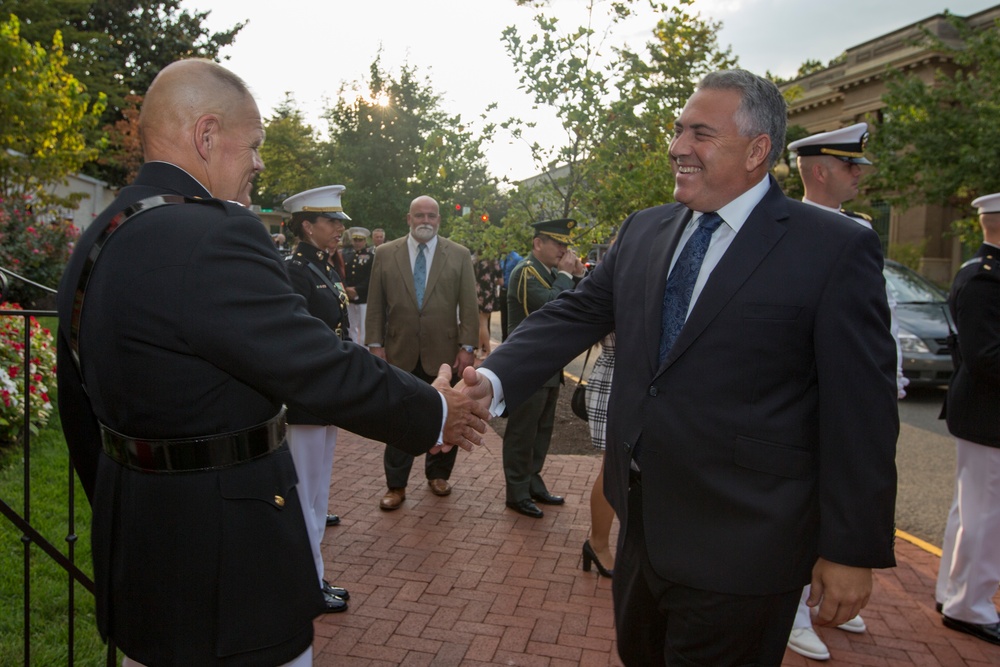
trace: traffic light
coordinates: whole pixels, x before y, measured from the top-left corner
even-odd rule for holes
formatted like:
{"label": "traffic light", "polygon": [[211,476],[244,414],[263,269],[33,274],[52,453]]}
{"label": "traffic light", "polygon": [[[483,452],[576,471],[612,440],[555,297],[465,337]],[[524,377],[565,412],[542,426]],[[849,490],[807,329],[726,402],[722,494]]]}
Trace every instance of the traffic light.
{"label": "traffic light", "polygon": [[489,217],[488,213],[482,213],[480,217],[481,222],[485,223],[489,221]]}
{"label": "traffic light", "polygon": [[461,215],[463,210],[463,205],[460,203],[456,203],[454,206],[455,213],[459,215]]}

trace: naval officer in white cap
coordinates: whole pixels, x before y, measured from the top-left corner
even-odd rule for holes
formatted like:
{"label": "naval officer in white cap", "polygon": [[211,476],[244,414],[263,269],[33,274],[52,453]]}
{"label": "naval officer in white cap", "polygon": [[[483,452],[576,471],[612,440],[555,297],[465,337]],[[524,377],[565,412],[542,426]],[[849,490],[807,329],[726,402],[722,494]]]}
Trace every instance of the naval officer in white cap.
{"label": "naval officer in white cap", "polygon": [[[286,259],[285,265],[294,290],[306,299],[309,313],[324,322],[344,340],[349,340],[348,299],[342,280],[328,264],[327,248],[338,245],[349,217],[342,209],[341,196],[345,189],[344,185],[329,185],[299,193],[284,200],[283,208],[293,215],[287,227],[298,238],[298,244]],[[349,595],[345,589],[331,585],[324,578],[324,564],[320,546],[328,521],[328,509],[334,451],[339,429],[299,408],[289,407],[287,411],[289,447],[298,479],[297,488],[320,586],[323,592],[325,613],[345,612]]]}
{"label": "naval officer in white cap", "polygon": [[943,413],[950,433],[956,438],[956,490],[946,526],[935,597],[945,626],[974,636],[990,643],[1000,645],[1000,617],[993,602],[1000,579],[1000,466],[1000,282],[1000,192],[978,198],[972,202],[978,209],[984,241],[974,257],[962,265],[953,282],[948,304],[958,329],[956,371],[950,384]]}
{"label": "naval officer in white cap", "polygon": [[[787,148],[797,155],[797,164],[805,190],[803,202],[841,214],[871,229],[871,220],[868,216],[843,209],[842,204],[858,195],[862,166],[872,164],[864,154],[869,135],[867,123],[857,123],[850,126],[827,132],[818,133],[790,143]],[[830,659],[829,649],[812,627],[810,608],[806,603],[811,593],[811,586],[805,586],[787,646],[795,652],[816,660]],[[902,360],[895,309],[896,303],[887,285],[886,293],[891,315],[890,329],[896,342],[897,356],[897,394],[899,398],[905,397],[905,388],[908,383],[902,372]],[[861,633],[867,629],[860,615],[837,627],[850,632]]]}

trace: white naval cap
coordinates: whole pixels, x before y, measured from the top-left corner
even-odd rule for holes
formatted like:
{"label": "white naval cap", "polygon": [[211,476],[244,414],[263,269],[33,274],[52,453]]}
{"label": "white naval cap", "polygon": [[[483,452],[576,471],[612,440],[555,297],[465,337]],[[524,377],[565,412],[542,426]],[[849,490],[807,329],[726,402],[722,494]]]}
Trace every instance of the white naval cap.
{"label": "white naval cap", "polygon": [[869,137],[868,124],[863,122],[832,131],[815,134],[793,142],[788,145],[788,150],[796,153],[800,156],[830,155],[854,164],[867,165],[873,164],[864,155],[865,148]]}
{"label": "white naval cap", "polygon": [[996,213],[1000,213],[1000,193],[995,193],[993,194],[985,195],[975,199],[972,203],[973,207],[978,207],[978,214]]}
{"label": "white naval cap", "polygon": [[365,239],[369,238],[371,234],[369,230],[363,227],[353,227],[348,230],[350,237],[354,240]]}
{"label": "white naval cap", "polygon": [[306,212],[317,213],[326,217],[345,220],[350,220],[349,216],[344,212],[341,203],[341,196],[346,188],[342,185],[329,185],[308,190],[291,196],[284,200],[282,204],[283,208],[290,213]]}

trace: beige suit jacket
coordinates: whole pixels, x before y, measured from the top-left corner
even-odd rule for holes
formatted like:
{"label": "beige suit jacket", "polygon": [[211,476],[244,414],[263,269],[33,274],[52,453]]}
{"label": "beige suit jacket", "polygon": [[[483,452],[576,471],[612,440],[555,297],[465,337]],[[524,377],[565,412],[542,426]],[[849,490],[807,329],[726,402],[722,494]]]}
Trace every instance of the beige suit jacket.
{"label": "beige suit jacket", "polygon": [[478,340],[478,306],[472,260],[469,250],[461,245],[439,236],[426,284],[423,307],[418,311],[406,237],[388,242],[379,247],[374,259],[369,287],[365,345],[383,345],[388,363],[410,372],[416,369],[418,358],[425,373],[434,376],[442,363],[453,365],[461,345],[477,346]]}

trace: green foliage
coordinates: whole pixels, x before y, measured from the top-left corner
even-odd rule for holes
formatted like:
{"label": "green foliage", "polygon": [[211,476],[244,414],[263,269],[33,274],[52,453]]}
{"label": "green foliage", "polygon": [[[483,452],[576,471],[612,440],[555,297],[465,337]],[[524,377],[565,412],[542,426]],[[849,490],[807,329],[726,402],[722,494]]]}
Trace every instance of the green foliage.
{"label": "green foliage", "polygon": [[121,118],[110,125],[105,126],[106,139],[97,162],[108,173],[119,175],[120,184],[133,182],[144,161],[138,120],[143,97],[138,95],[128,95],[125,99],[125,107],[121,109]]}
{"label": "green foliage", "polygon": [[[37,283],[55,289],[70,255],[72,244],[80,232],[71,222],[60,218],[30,196],[14,195],[0,199],[0,266]],[[35,306],[45,298],[45,293],[39,289],[16,280],[11,280],[4,298],[27,307]]]}
{"label": "green foliage", "polygon": [[959,239],[962,245],[964,258],[971,257],[983,243],[983,231],[979,222],[978,215],[961,219],[952,222],[950,233]]}
{"label": "green foliage", "polygon": [[[609,11],[610,23],[600,32],[592,28],[595,11],[600,0],[587,0],[588,25],[561,32],[557,18],[540,13],[534,17],[535,29],[525,38],[516,26],[506,27],[501,38],[518,74],[521,86],[531,97],[535,105],[547,107],[560,121],[565,135],[559,143],[544,146],[537,141],[528,144],[537,169],[541,176],[535,184],[522,184],[512,195],[516,209],[526,212],[529,221],[551,218],[568,217],[584,219],[579,207],[579,194],[583,182],[582,163],[597,137],[604,101],[612,76],[612,62],[601,55],[600,48],[616,24],[628,11]],[[500,125],[516,139],[524,141],[525,130],[535,125],[518,118],[511,118]]]}
{"label": "green foliage", "polygon": [[305,122],[301,111],[296,106],[292,93],[286,91],[286,97],[265,124],[266,140],[261,149],[261,156],[267,168],[257,177],[255,202],[266,208],[280,208],[283,199],[299,192],[331,183],[323,182],[321,171],[321,150],[314,129]]}
{"label": "green foliage", "polygon": [[737,67],[738,60],[729,49],[720,49],[716,36],[722,27],[721,22],[711,21],[689,11],[693,0],[680,0],[676,6],[657,4],[658,10],[664,15],[653,30],[653,40],[646,44],[647,55],[645,60],[637,54],[622,49],[619,69],[624,68],[622,82],[619,86],[623,93],[622,98],[644,106],[648,110],[656,112],[656,117],[676,116],[694,91],[695,84],[709,72]]}
{"label": "green foliage", "polygon": [[587,187],[584,207],[593,217],[590,236],[593,243],[606,242],[619,222],[631,211],[671,201],[674,183],[668,152],[675,119],[694,90],[697,81],[710,72],[735,67],[738,62],[729,49],[721,50],[715,37],[722,25],[689,12],[690,2],[683,1],[675,6],[658,5],[662,16],[653,31],[653,39],[646,43],[646,58],[628,50],[622,50],[616,68],[620,75],[617,84],[620,99],[606,106],[595,145],[589,152],[583,171]]}
{"label": "green foliage", "polygon": [[964,44],[961,48],[952,48],[925,30],[922,38],[924,46],[943,54],[950,63],[938,69],[932,85],[901,71],[887,73],[887,90],[883,97],[882,121],[873,134],[872,150],[879,168],[871,185],[886,195],[886,200],[895,205],[910,206],[923,203],[967,207],[975,197],[1000,190],[1000,154],[995,148],[1000,145],[1000,21],[978,31],[971,30],[961,19],[951,16],[950,21]]}
{"label": "green foliage", "polygon": [[405,219],[411,201],[418,196],[430,195],[440,203],[445,221],[449,202],[471,202],[475,200],[492,200],[497,197],[495,180],[488,176],[481,145],[490,138],[491,127],[484,128],[482,137],[476,138],[458,116],[450,116],[441,109],[441,97],[413,66],[404,65],[395,76],[382,68],[380,55],[371,63],[369,80],[343,86],[335,103],[325,111],[331,142],[324,147],[323,181],[327,183],[342,183],[347,186],[344,206],[357,224],[370,228],[383,227],[391,239],[408,233]]}
{"label": "green foliage", "polygon": [[[23,20],[22,35],[30,42],[51,43],[57,30],[62,33],[67,52],[73,55],[66,67],[95,97],[103,93],[109,101],[100,125],[88,134],[90,143],[96,145],[100,138],[100,128],[125,119],[124,112],[128,107],[127,95],[144,94],[157,73],[168,64],[182,58],[198,57],[216,59],[222,47],[232,44],[245,23],[239,23],[225,31],[211,33],[202,25],[210,12],[191,12],[181,8],[181,0],[3,0],[4,13],[14,13]],[[116,186],[127,183],[127,167],[123,169],[111,162],[91,164],[96,175]]]}
{"label": "green foliage", "polygon": [[916,271],[920,270],[921,261],[924,256],[926,245],[926,240],[919,243],[890,244],[888,248],[887,256],[891,259],[900,263]]}
{"label": "green foliage", "polygon": [[[778,179],[786,196],[798,200],[804,196],[805,192],[800,173],[798,169],[796,160],[791,159],[787,150],[783,154],[783,159],[789,168],[788,176],[784,180]],[[797,125],[789,125],[786,131],[786,146],[793,142],[806,137],[810,134],[804,127]]]}
{"label": "green foliage", "polygon": [[[68,574],[35,545],[30,546],[31,660],[26,662],[23,649],[23,620],[24,546],[20,533],[7,519],[0,519],[0,665],[69,665],[67,647]],[[73,476],[75,501],[73,532],[67,529],[69,462],[67,448],[62,436],[58,414],[54,414],[50,423],[31,439],[30,479],[31,499],[30,525],[58,549],[67,554],[67,535],[75,534],[75,564],[92,578],[90,531],[91,511],[78,480]],[[74,665],[96,667],[104,664],[105,648],[97,632],[93,597],[81,584],[74,584],[75,618]],[[22,447],[0,449],[0,496],[18,512],[23,513],[24,462]]]}
{"label": "green foliage", "polygon": [[68,72],[69,60],[64,53],[61,34],[57,32],[50,37],[51,47],[47,52],[40,44],[31,44],[20,36],[21,22],[14,15],[0,24],[0,70],[5,73],[0,89],[0,197],[7,198],[16,193],[41,193],[41,187],[63,181],[67,175],[78,171],[84,163],[96,157],[96,150],[87,144],[87,133],[95,129],[105,103],[102,94],[92,99],[80,81]]}
{"label": "green foliage", "polygon": [[[682,0],[677,4],[651,3],[661,16],[643,53],[613,48],[611,57],[602,56],[602,47],[619,25],[632,14],[633,0],[616,2],[588,1],[588,26],[560,32],[558,19],[541,14],[535,17],[536,30],[526,38],[514,27],[507,27],[502,38],[523,86],[538,106],[548,107],[562,123],[565,134],[563,142],[546,147],[534,142],[530,147],[541,175],[523,183],[511,193],[511,226],[551,217],[575,217],[580,223],[580,248],[585,252],[591,243],[605,242],[629,212],[672,200],[673,180],[668,151],[675,118],[694,90],[696,82],[708,72],[735,66],[738,59],[719,47],[716,38],[720,25],[689,12],[690,0]],[[520,139],[533,124],[512,118],[501,126]],[[593,26],[602,6],[608,22],[600,31]],[[542,3],[520,3],[538,7]]]}

